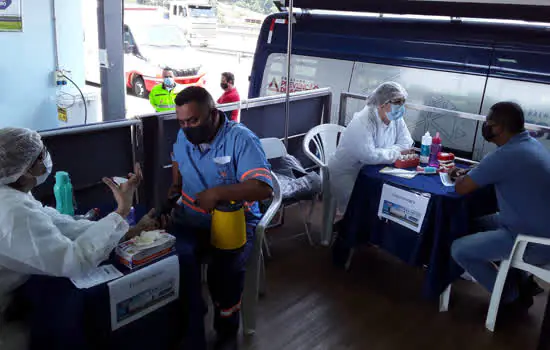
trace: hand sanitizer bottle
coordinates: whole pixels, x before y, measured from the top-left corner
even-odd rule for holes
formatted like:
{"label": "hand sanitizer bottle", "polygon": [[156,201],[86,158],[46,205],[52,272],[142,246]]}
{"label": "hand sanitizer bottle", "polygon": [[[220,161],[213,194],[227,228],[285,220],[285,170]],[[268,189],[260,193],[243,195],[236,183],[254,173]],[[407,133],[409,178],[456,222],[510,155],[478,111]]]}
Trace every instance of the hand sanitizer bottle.
{"label": "hand sanitizer bottle", "polygon": [[430,147],[432,143],[432,137],[429,132],[428,130],[422,138],[421,144],[420,163],[426,165],[429,163],[430,153]]}

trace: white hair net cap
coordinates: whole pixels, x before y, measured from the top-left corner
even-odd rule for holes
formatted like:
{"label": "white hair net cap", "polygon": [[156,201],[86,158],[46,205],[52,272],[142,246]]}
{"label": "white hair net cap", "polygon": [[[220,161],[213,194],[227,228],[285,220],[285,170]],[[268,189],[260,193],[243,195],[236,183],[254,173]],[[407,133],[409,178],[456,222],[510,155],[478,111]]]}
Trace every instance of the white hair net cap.
{"label": "white hair net cap", "polygon": [[29,129],[19,128],[4,128],[0,130],[0,185],[10,184],[18,180],[32,165],[36,160],[42,151],[44,146],[38,133]]}
{"label": "white hair net cap", "polygon": [[379,106],[384,104],[391,100],[402,99],[407,99],[408,95],[407,91],[399,84],[395,82],[385,82],[379,86],[374,90],[372,94],[367,97],[367,106]]}

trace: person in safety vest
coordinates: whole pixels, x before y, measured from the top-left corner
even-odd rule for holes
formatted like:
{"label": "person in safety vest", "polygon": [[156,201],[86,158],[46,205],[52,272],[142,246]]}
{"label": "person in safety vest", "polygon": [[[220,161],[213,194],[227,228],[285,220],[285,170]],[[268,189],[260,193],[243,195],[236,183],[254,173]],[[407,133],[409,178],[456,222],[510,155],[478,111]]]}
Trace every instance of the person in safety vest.
{"label": "person in safety vest", "polygon": [[162,73],[163,79],[163,83],[155,86],[151,91],[149,95],[149,99],[152,106],[155,108],[156,112],[160,112],[175,111],[175,105],[174,101],[177,94],[176,89],[176,84],[173,71],[169,68],[165,68]]}

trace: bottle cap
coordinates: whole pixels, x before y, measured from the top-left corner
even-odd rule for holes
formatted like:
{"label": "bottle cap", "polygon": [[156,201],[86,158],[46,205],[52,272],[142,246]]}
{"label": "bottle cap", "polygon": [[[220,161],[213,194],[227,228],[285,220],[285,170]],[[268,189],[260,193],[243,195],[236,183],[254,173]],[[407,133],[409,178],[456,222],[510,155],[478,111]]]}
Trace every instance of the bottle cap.
{"label": "bottle cap", "polygon": [[441,141],[440,134],[441,133],[437,132],[435,138],[434,136],[432,142],[436,144],[441,144]]}
{"label": "bottle cap", "polygon": [[66,184],[70,183],[70,178],[68,173],[64,171],[58,171],[55,176],[57,185],[58,184]]}

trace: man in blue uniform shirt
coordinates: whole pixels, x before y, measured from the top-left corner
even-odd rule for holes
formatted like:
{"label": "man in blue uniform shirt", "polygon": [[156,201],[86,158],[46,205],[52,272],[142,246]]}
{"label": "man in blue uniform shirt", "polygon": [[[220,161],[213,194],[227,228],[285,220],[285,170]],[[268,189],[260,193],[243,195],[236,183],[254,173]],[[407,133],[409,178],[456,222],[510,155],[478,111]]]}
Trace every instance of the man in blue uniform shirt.
{"label": "man in blue uniform shirt", "polygon": [[[173,184],[168,195],[181,194],[181,205],[174,213],[172,231],[180,242],[185,242],[200,260],[206,252],[211,259],[208,266],[208,285],[215,310],[214,325],[218,337],[216,346],[220,349],[236,349],[236,337],[239,327],[239,318],[241,298],[244,284],[245,265],[253,246],[255,227],[262,216],[257,202],[268,198],[272,195],[272,181],[270,168],[258,137],[243,125],[227,120],[224,114],[216,109],[214,101],[209,93],[201,87],[189,87],[178,94],[175,100],[177,118],[181,128],[173,148]],[[244,203],[247,227],[247,241],[244,247],[238,250],[228,251],[213,248],[209,242],[211,219],[211,212],[219,203],[233,201]]]}
{"label": "man in blue uniform shirt", "polygon": [[[509,258],[517,235],[522,234],[546,237],[550,237],[550,231],[547,222],[550,211],[550,152],[541,144],[530,136],[524,128],[524,113],[520,106],[511,102],[501,102],[492,106],[482,129],[483,137],[489,142],[495,143],[499,147],[483,159],[480,164],[466,175],[458,177],[455,185],[456,193],[467,194],[481,187],[491,185],[495,186],[499,208],[499,214],[480,220],[482,232],[460,238],[452,244],[453,259],[491,293],[498,273],[495,263]],[[509,277],[502,296],[502,302],[513,310],[525,310],[533,304],[533,286],[525,282],[525,278],[515,279]],[[525,258],[527,262],[537,265],[550,263],[550,247],[532,244],[527,247]]]}

